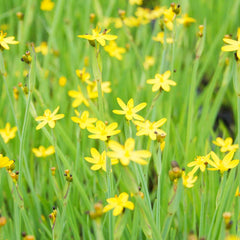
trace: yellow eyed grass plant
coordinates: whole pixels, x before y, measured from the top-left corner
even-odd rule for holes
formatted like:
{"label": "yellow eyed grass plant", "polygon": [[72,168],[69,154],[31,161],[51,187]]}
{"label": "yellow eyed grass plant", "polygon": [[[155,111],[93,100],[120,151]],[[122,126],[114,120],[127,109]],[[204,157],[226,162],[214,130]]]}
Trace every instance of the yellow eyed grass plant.
{"label": "yellow eyed grass plant", "polygon": [[[240,28],[238,19],[239,1],[189,1],[187,5],[183,3],[162,1],[73,1],[20,1],[0,1],[0,113],[0,239],[165,239],[238,239],[240,235],[239,219],[240,123],[240,91],[239,78],[240,74],[239,45]],[[226,12],[232,17],[226,18]]]}

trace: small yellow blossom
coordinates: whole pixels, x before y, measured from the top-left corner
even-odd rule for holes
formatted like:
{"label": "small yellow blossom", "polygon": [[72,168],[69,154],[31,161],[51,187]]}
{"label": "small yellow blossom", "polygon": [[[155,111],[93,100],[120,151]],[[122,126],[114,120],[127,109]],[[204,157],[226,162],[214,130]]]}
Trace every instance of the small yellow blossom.
{"label": "small yellow blossom", "polygon": [[183,14],[181,18],[177,18],[177,20],[176,20],[179,24],[183,24],[184,26],[188,26],[192,23],[196,22],[196,20],[195,19],[188,16],[188,14]]}
{"label": "small yellow blossom", "polygon": [[39,146],[39,148],[33,148],[32,151],[35,155],[35,156],[39,158],[42,157],[44,158],[55,153],[55,151],[54,146],[50,146],[47,148],[46,148],[43,146]]}
{"label": "small yellow blossom", "polygon": [[165,10],[165,7],[161,7],[158,6],[154,7],[154,8],[149,15],[150,19],[153,20],[161,17],[163,14]]}
{"label": "small yellow blossom", "polygon": [[6,144],[7,142],[8,144],[9,140],[10,140],[14,138],[15,138],[17,130],[17,127],[16,126],[12,128],[11,127],[10,123],[6,123],[6,124],[5,128],[1,129],[0,130],[0,134]]}
{"label": "small yellow blossom", "polygon": [[106,40],[113,40],[117,39],[117,36],[115,35],[108,35],[108,33],[112,30],[108,29],[110,30],[105,29],[101,34],[100,31],[101,33],[101,28],[96,27],[95,29],[92,29],[92,35],[87,34],[85,35],[78,35],[79,38],[82,38],[87,39],[91,41],[92,41],[96,40],[101,46],[105,46],[106,42]]}
{"label": "small yellow blossom", "polygon": [[238,40],[235,40],[227,38],[223,38],[224,43],[229,44],[229,45],[224,46],[220,49],[225,52],[233,51],[237,51],[237,58],[240,59],[240,28],[238,28],[237,39]]}
{"label": "small yellow blossom", "polygon": [[193,176],[193,174],[187,174],[186,176],[185,171],[183,171],[182,174],[182,179],[183,185],[187,188],[191,188],[193,187],[195,182],[196,182],[197,178],[197,176]]}
{"label": "small yellow blossom", "polygon": [[9,167],[14,163],[14,161],[9,159],[9,158],[5,156],[5,158],[1,153],[0,155],[0,168]]}
{"label": "small yellow blossom", "polygon": [[89,135],[88,137],[94,139],[99,139],[103,141],[109,140],[108,139],[109,137],[117,134],[120,133],[120,130],[115,130],[118,126],[119,125],[115,122],[108,125],[107,125],[103,122],[99,120],[99,121],[96,122],[96,126],[88,126],[87,129],[90,133],[93,133],[93,135]]}
{"label": "small yellow blossom", "polygon": [[126,52],[126,49],[121,47],[118,47],[115,41],[110,41],[109,45],[106,45],[104,48],[105,51],[108,52],[111,57],[114,57],[118,59],[118,60],[122,60],[122,54]]}
{"label": "small yellow blossom", "polygon": [[123,110],[113,110],[113,113],[121,115],[125,115],[125,116],[127,120],[131,120],[135,119],[140,121],[144,121],[144,118],[137,114],[136,113],[140,111],[144,108],[145,108],[147,104],[146,103],[142,103],[134,107],[134,100],[132,98],[128,101],[127,105],[119,98],[117,98],[117,101],[119,105],[122,109]]}
{"label": "small yellow blossom", "polygon": [[[105,171],[106,173],[106,167],[107,169],[106,163],[107,165],[106,156],[106,151],[104,151],[100,154],[95,148],[91,148],[91,153],[92,157],[85,157],[85,160],[90,163],[94,164],[91,168],[91,170],[95,171],[101,169]],[[111,165],[114,165],[118,163],[118,160],[116,159],[111,159]]]}
{"label": "small yellow blossom", "polygon": [[210,158],[210,154],[209,154],[205,156],[197,156],[197,158],[193,159],[195,160],[187,164],[188,167],[194,167],[189,174],[190,175],[194,175],[197,170],[200,169],[202,173],[203,172],[204,172],[206,168],[206,164],[207,165]]}
{"label": "small yellow blossom", "polygon": [[81,80],[84,82],[86,82],[88,84],[92,84],[92,82],[90,80],[90,73],[86,72],[86,69],[84,68],[82,69],[78,69],[76,70],[76,74],[79,78]]}
{"label": "small yellow blossom", "polygon": [[165,9],[164,14],[163,12],[164,16],[164,22],[167,28],[171,31],[173,30],[173,25],[174,27],[173,23],[176,17],[176,13],[174,12],[172,7],[168,8],[170,9]]}
{"label": "small yellow blossom", "polygon": [[19,43],[18,41],[14,41],[15,36],[14,38],[14,36],[8,37],[6,37],[7,33],[3,33],[3,31],[0,31],[0,49],[3,50],[5,50],[3,49],[9,50],[9,48],[8,44],[12,44],[14,45]]}
{"label": "small yellow blossom", "polygon": [[210,160],[209,159],[208,163],[215,168],[208,168],[208,170],[217,171],[219,170],[222,175],[224,171],[228,171],[228,170],[233,168],[237,166],[239,164],[239,160],[232,160],[232,159],[234,155],[234,151],[229,152],[223,159],[224,160],[220,160],[218,156],[212,151],[211,152],[211,156],[213,160],[214,161]]}
{"label": "small yellow blossom", "polygon": [[168,120],[165,118],[163,118],[156,122],[151,122],[148,120],[147,120],[143,122],[138,121],[134,121],[134,123],[137,127],[138,128],[138,132],[135,134],[138,136],[145,135],[149,136],[152,140],[156,140],[157,136],[157,135],[166,134],[163,130],[162,130],[158,128],[164,125],[164,123]]}
{"label": "small yellow blossom", "polygon": [[134,208],[134,204],[130,201],[128,201],[129,195],[126,193],[124,192],[120,194],[119,197],[116,194],[114,198],[111,198],[107,199],[108,205],[105,206],[103,210],[103,212],[106,212],[112,209],[114,209],[113,212],[113,216],[115,216],[119,215],[123,212],[124,208],[129,208],[127,209],[133,210]]}
{"label": "small yellow blossom", "polygon": [[85,128],[95,126],[92,124],[98,120],[95,118],[89,118],[89,113],[88,111],[84,111],[81,115],[80,117],[80,114],[76,109],[75,112],[77,116],[78,117],[71,117],[72,121],[79,124],[79,127],[82,129],[87,129]]}
{"label": "small yellow blossom", "polygon": [[137,4],[138,5],[142,5],[143,1],[144,0],[129,0],[129,3],[132,5]]}
{"label": "small yellow blossom", "polygon": [[150,56],[146,56],[145,59],[144,63],[143,64],[145,70],[147,70],[155,64],[155,60],[154,57]]}
{"label": "small yellow blossom", "polygon": [[51,11],[53,8],[55,3],[50,0],[42,0],[40,8],[42,11]]}
{"label": "small yellow blossom", "polygon": [[83,102],[87,107],[89,106],[89,102],[87,100],[84,96],[80,88],[80,86],[78,86],[78,91],[72,90],[68,91],[68,95],[73,98],[75,98],[75,99],[72,104],[72,107],[75,108],[82,104]]}
{"label": "small yellow blossom", "polygon": [[41,46],[37,46],[35,49],[36,54],[37,53],[41,52],[43,56],[44,55],[47,55],[48,53],[48,49],[47,42],[43,42],[39,45]]}
{"label": "small yellow blossom", "polygon": [[59,79],[59,84],[62,88],[63,87],[65,86],[67,82],[67,78],[65,76],[61,76]]}
{"label": "small yellow blossom", "polygon": [[[88,97],[91,99],[97,98],[98,96],[97,81],[93,81],[92,83],[87,86]],[[105,93],[110,93],[112,90],[110,86],[111,84],[111,82],[107,81],[103,82],[101,82],[101,85],[102,95]]]}
{"label": "small yellow blossom", "polygon": [[167,79],[170,77],[171,73],[169,70],[162,74],[156,74],[154,79],[148,79],[147,82],[149,84],[153,84],[152,89],[153,92],[155,92],[162,89],[167,92],[171,91],[170,90],[170,86],[176,86],[176,82],[172,81],[173,80]]}
{"label": "small yellow blossom", "polygon": [[125,143],[126,144],[122,145],[115,141],[111,140],[109,141],[108,145],[109,147],[112,151],[107,152],[107,156],[111,158],[112,159],[119,159],[122,165],[125,166],[129,165],[130,161],[132,161],[138,163],[142,165],[146,165],[148,162],[143,158],[149,158],[151,157],[151,153],[149,151],[145,150],[140,150],[134,151],[135,145],[135,140],[132,138],[128,138]]}
{"label": "small yellow blossom", "polygon": [[64,114],[57,114],[58,111],[60,107],[58,106],[53,112],[53,113],[48,109],[44,111],[44,115],[43,116],[39,116],[34,119],[37,121],[42,121],[41,123],[37,125],[36,130],[38,130],[42,128],[47,124],[48,124],[50,128],[54,128],[56,123],[56,120],[62,119],[64,116]]}
{"label": "small yellow blossom", "polygon": [[166,40],[165,40],[164,36],[164,32],[159,32],[156,37],[152,37],[153,40],[162,43],[160,44],[164,44],[164,41],[169,44],[173,43],[173,39],[168,37],[166,37]]}
{"label": "small yellow blossom", "polygon": [[126,26],[131,27],[137,27],[141,24],[141,20],[140,18],[132,17],[125,17],[123,21]]}
{"label": "small yellow blossom", "polygon": [[214,140],[213,143],[217,146],[221,147],[220,151],[223,152],[236,151],[238,149],[239,145],[237,144],[232,145],[233,141],[233,139],[229,137],[225,139],[225,140],[219,137],[217,137],[215,142]]}
{"label": "small yellow blossom", "polygon": [[229,235],[223,240],[240,240],[240,237],[239,237],[235,235]]}

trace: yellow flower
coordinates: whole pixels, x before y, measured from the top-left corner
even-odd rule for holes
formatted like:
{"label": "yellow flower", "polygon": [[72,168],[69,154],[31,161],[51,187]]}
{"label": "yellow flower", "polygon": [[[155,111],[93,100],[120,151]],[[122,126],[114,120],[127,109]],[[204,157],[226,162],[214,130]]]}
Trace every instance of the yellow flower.
{"label": "yellow flower", "polygon": [[63,76],[62,75],[59,79],[59,84],[62,88],[63,87],[65,86],[67,82],[67,78]]}
{"label": "yellow flower", "polygon": [[18,41],[14,41],[15,36],[14,38],[14,36],[8,37],[4,37],[8,34],[7,33],[3,33],[3,31],[0,31],[0,49],[2,50],[7,49],[5,50],[9,50],[9,48],[8,44],[12,44],[14,45],[19,43]]}
{"label": "yellow flower", "polygon": [[88,108],[89,104],[89,103],[82,93],[80,88],[78,85],[78,91],[72,90],[68,91],[68,95],[73,98],[75,98],[75,99],[72,104],[72,107],[75,108],[82,104],[83,102]]}
{"label": "yellow flower", "polygon": [[216,171],[219,170],[222,175],[224,171],[228,171],[228,170],[233,168],[237,166],[239,164],[239,160],[232,160],[232,159],[234,155],[234,151],[229,152],[223,159],[224,160],[220,160],[216,154],[212,151],[211,152],[211,156],[213,160],[214,161],[210,160],[209,159],[208,163],[215,168],[208,168],[208,170]]}
{"label": "yellow flower", "polygon": [[128,201],[129,195],[126,193],[124,192],[120,194],[119,197],[116,194],[114,198],[111,198],[107,199],[108,205],[105,206],[103,210],[103,212],[106,212],[112,209],[114,209],[113,212],[113,216],[116,216],[122,213],[124,209],[125,208],[129,208],[127,209],[133,210],[134,208],[134,204],[130,201]]}
{"label": "yellow flower", "polygon": [[170,90],[170,85],[172,86],[176,86],[176,82],[173,81],[168,79],[170,77],[171,73],[168,69],[164,74],[157,74],[155,75],[155,79],[148,79],[147,82],[149,84],[153,84],[152,89],[153,92],[155,92],[162,89],[167,92],[171,91]]}
{"label": "yellow flower", "polygon": [[16,126],[11,129],[11,127],[10,123],[6,123],[6,124],[5,128],[1,129],[0,130],[0,134],[3,139],[5,143],[8,143],[10,139],[11,139],[15,138],[16,134],[17,128]]}
{"label": "yellow flower", "polygon": [[233,139],[229,137],[225,139],[225,140],[219,137],[217,137],[215,142],[214,140],[213,143],[217,146],[221,147],[220,151],[222,152],[235,151],[238,149],[239,145],[237,144],[232,145],[233,141]]}
{"label": "yellow flower", "polygon": [[167,28],[171,31],[173,30],[173,21],[174,21],[176,16],[175,12],[174,12],[172,7],[169,7],[171,8],[165,10],[163,14],[164,14],[164,22]]}
{"label": "yellow flower", "polygon": [[[90,157],[85,157],[85,160],[90,163],[94,164],[91,168],[91,170],[95,171],[101,169],[105,171],[106,173],[106,151],[104,151],[100,154],[95,148],[91,148],[91,152],[92,158]],[[114,165],[118,163],[118,160],[116,159],[111,159],[111,165]]]}
{"label": "yellow flower", "polygon": [[138,121],[134,121],[134,123],[138,128],[138,132],[135,134],[138,136],[144,135],[148,135],[152,140],[156,140],[157,136],[157,135],[166,134],[163,130],[162,130],[158,128],[164,125],[164,123],[168,120],[165,118],[163,118],[156,122],[151,122],[148,120],[147,120],[143,122]]}
{"label": "yellow flower", "polygon": [[39,116],[34,119],[37,121],[42,121],[41,123],[37,125],[36,130],[38,130],[42,128],[47,124],[48,124],[50,128],[54,128],[56,123],[56,120],[62,119],[64,116],[64,114],[58,114],[56,115],[57,111],[58,113],[59,107],[59,105],[53,112],[53,113],[48,109],[44,111],[44,115],[43,116]]}
{"label": "yellow flower", "polygon": [[[98,96],[97,82],[95,81],[91,82],[87,87],[87,90],[89,98],[92,99],[97,98]],[[110,85],[112,84],[108,81],[104,81],[106,82],[101,82],[101,85],[102,95],[105,93],[110,93],[112,91]]]}
{"label": "yellow flower", "polygon": [[143,1],[144,0],[129,0],[129,3],[132,5],[137,4],[138,5],[142,5]]}
{"label": "yellow flower", "polygon": [[78,35],[79,38],[82,38],[87,39],[91,41],[92,41],[96,40],[101,46],[105,46],[106,42],[106,40],[113,40],[117,39],[117,36],[115,35],[109,35],[107,34],[111,31],[110,29],[108,30],[106,29],[101,33],[100,34],[101,28],[96,27],[95,29],[92,29],[92,35],[87,35],[89,34],[83,35]]}
{"label": "yellow flower", "polygon": [[109,53],[109,55],[118,59],[118,60],[122,60],[122,54],[126,52],[126,49],[121,47],[118,47],[115,41],[110,41],[109,45],[105,46],[104,49],[105,51]]}
{"label": "yellow flower", "polygon": [[103,141],[109,140],[108,139],[109,137],[117,134],[120,133],[120,130],[115,130],[118,126],[118,124],[116,122],[112,123],[111,124],[106,126],[105,123],[99,120],[99,121],[96,122],[96,126],[88,126],[87,129],[90,133],[93,133],[93,135],[89,135],[88,137],[94,139],[99,139]]}
{"label": "yellow flower", "polygon": [[13,160],[9,160],[9,158],[7,157],[3,157],[2,153],[1,155],[0,153],[0,168],[9,167],[15,162]]}
{"label": "yellow flower", "polygon": [[48,51],[48,49],[47,42],[42,42],[39,47],[38,45],[35,49],[35,51],[36,53],[41,52],[43,56],[44,55],[47,55]]}
{"label": "yellow flower", "polygon": [[235,235],[229,235],[223,240],[240,240],[240,237],[239,237]]}
{"label": "yellow flower", "polygon": [[132,17],[125,17],[123,21],[126,26],[131,27],[137,27],[141,24],[141,20],[140,18]]}
{"label": "yellow flower", "polygon": [[146,103],[142,103],[134,107],[134,100],[132,98],[128,101],[127,105],[119,98],[117,98],[117,101],[119,105],[123,110],[113,110],[113,113],[121,115],[125,115],[126,119],[129,120],[135,119],[137,120],[144,121],[144,118],[137,114],[136,113],[140,111],[144,108],[145,108],[147,104]]}
{"label": "yellow flower", "polygon": [[39,158],[42,157],[44,158],[55,153],[55,151],[54,146],[50,146],[47,148],[46,148],[43,146],[39,146],[39,148],[33,148],[32,151],[35,155],[35,156]]}
{"label": "yellow flower", "polygon": [[154,57],[150,56],[146,56],[145,59],[144,63],[143,64],[145,70],[147,70],[155,64],[155,60]]}
{"label": "yellow flower", "polygon": [[90,75],[87,71],[86,73],[86,69],[84,68],[82,69],[78,69],[76,70],[76,74],[82,81],[87,83],[88,84],[93,84],[91,83],[93,82],[89,81],[90,77]]}
{"label": "yellow flower", "polygon": [[223,38],[224,43],[229,44],[229,45],[224,46],[220,49],[225,52],[233,51],[237,51],[237,56],[239,60],[240,58],[240,28],[238,28],[237,39],[237,41],[232,39],[227,38]]}
{"label": "yellow flower", "polygon": [[162,43],[160,44],[164,44],[164,41],[169,44],[173,43],[173,39],[168,37],[166,37],[166,40],[164,38],[164,32],[159,32],[156,37],[152,37],[153,40]]}
{"label": "yellow flower", "polygon": [[193,159],[195,160],[187,164],[188,167],[194,167],[189,174],[192,175],[194,175],[197,170],[200,169],[202,173],[203,172],[204,172],[206,168],[206,166],[208,163],[210,156],[210,154],[209,154],[205,156],[197,156],[197,158]]}
{"label": "yellow flower", "polygon": [[80,117],[80,114],[76,109],[75,112],[77,116],[78,117],[71,117],[72,121],[79,124],[79,127],[82,129],[86,129],[88,127],[92,127],[94,122],[98,121],[97,120],[96,118],[89,118],[89,113],[88,111],[84,111],[81,115]]}
{"label": "yellow flower", "polygon": [[41,3],[40,9],[43,11],[51,11],[53,8],[55,3],[53,2],[50,1],[52,0],[43,0]]}
{"label": "yellow flower", "polygon": [[182,18],[178,18],[177,21],[179,24],[183,24],[184,26],[188,26],[192,23],[196,22],[196,20],[195,19],[188,16],[188,14],[184,14],[183,13]]}
{"label": "yellow flower", "polygon": [[146,165],[148,162],[143,158],[149,158],[151,157],[151,153],[149,151],[145,150],[140,150],[134,151],[135,145],[135,140],[131,138],[128,138],[125,143],[124,146],[115,141],[111,140],[109,141],[108,145],[111,150],[113,150],[111,153],[111,151],[107,153],[108,157],[115,159],[119,159],[122,165],[125,166],[129,165],[130,161],[132,161],[138,163],[142,165]]}
{"label": "yellow flower", "polygon": [[197,176],[194,177],[193,175],[188,173],[186,176],[185,171],[183,171],[182,174],[182,179],[183,185],[187,188],[191,188],[193,187],[195,182],[196,182],[197,178]]}

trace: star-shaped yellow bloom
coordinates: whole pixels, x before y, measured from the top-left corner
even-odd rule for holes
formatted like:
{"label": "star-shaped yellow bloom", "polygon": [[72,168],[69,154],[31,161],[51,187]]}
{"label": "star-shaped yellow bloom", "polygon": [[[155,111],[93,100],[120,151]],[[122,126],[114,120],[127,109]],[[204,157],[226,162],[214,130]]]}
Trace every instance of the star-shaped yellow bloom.
{"label": "star-shaped yellow bloom", "polygon": [[135,146],[135,140],[131,138],[128,138],[125,143],[126,144],[122,145],[115,141],[111,140],[109,141],[108,145],[111,150],[113,150],[114,151],[110,151],[106,154],[112,159],[119,159],[122,165],[126,166],[129,165],[130,161],[132,161],[138,163],[142,165],[146,165],[148,162],[143,158],[147,158],[151,157],[151,153],[149,151],[145,150],[138,150],[136,151],[134,150]]}
{"label": "star-shaped yellow bloom", "polygon": [[6,144],[7,142],[8,144],[9,140],[10,140],[14,138],[15,138],[17,130],[17,127],[16,126],[12,128],[11,127],[10,123],[6,123],[6,124],[5,128],[1,129],[0,130],[0,134]]}
{"label": "star-shaped yellow bloom", "polygon": [[78,35],[79,38],[82,38],[87,39],[91,41],[92,41],[96,40],[101,46],[105,46],[106,42],[106,40],[113,40],[117,39],[117,36],[115,35],[108,35],[108,33],[112,30],[108,29],[110,30],[105,29],[102,33],[101,30],[101,28],[98,28],[98,26],[94,29],[92,29],[92,35],[87,34],[85,35]]}
{"label": "star-shaped yellow bloom", "polygon": [[1,153],[0,155],[0,168],[9,167],[14,163],[14,161],[9,159],[9,158],[5,156],[5,158]]}
{"label": "star-shaped yellow bloom", "polygon": [[[98,97],[98,94],[97,83],[98,82],[95,81],[91,82],[91,84],[88,84],[87,89],[88,95],[90,99],[93,99]],[[112,90],[110,86],[111,86],[111,82],[107,81],[103,82],[101,82],[101,86],[102,96],[105,93],[110,93]]]}
{"label": "star-shaped yellow bloom", "polygon": [[41,42],[40,46],[35,47],[35,51],[36,53],[41,52],[43,56],[44,55],[47,55],[48,53],[48,47],[47,42]]}
{"label": "star-shaped yellow bloom", "polygon": [[197,158],[193,159],[195,160],[187,164],[188,167],[194,167],[189,174],[194,175],[197,170],[200,169],[202,173],[203,172],[204,172],[206,168],[206,164],[207,165],[210,158],[210,154],[209,154],[205,156],[197,156]]}
{"label": "star-shaped yellow bloom", "polygon": [[133,210],[134,208],[134,204],[130,201],[128,201],[129,195],[126,193],[124,192],[120,194],[119,197],[116,194],[114,198],[111,198],[107,199],[108,205],[105,206],[103,210],[103,212],[106,212],[112,209],[114,209],[113,212],[113,216],[116,216],[122,213],[124,209],[125,208],[129,208],[127,209]]}
{"label": "star-shaped yellow bloom", "polygon": [[155,60],[154,57],[150,56],[146,56],[145,59],[144,63],[143,64],[145,70],[147,70],[155,64]]}
{"label": "star-shaped yellow bloom", "polygon": [[108,52],[111,57],[114,57],[118,59],[118,60],[122,60],[122,54],[126,52],[126,49],[121,47],[118,47],[115,41],[110,41],[109,45],[105,46],[104,49],[107,53]]}
{"label": "star-shaped yellow bloom", "polygon": [[134,119],[142,121],[145,119],[136,113],[140,111],[144,108],[145,108],[147,104],[145,103],[141,103],[138,105],[134,107],[134,100],[132,98],[128,101],[127,105],[119,98],[117,98],[117,101],[119,105],[122,109],[123,110],[113,110],[113,113],[121,115],[125,115],[126,119],[128,120],[132,120]]}
{"label": "star-shaped yellow bloom", "polygon": [[80,79],[84,82],[86,82],[88,84],[92,84],[92,82],[90,80],[90,73],[86,72],[86,69],[84,68],[82,69],[78,69],[76,70],[76,74],[79,78]]}
{"label": "star-shaped yellow bloom", "polygon": [[120,130],[115,130],[118,126],[119,125],[115,122],[108,125],[107,125],[103,122],[99,120],[99,121],[96,122],[96,126],[91,126],[87,127],[87,130],[92,133],[94,134],[87,137],[94,139],[99,139],[103,141],[109,140],[108,139],[109,137],[117,134],[120,133]]}
{"label": "star-shaped yellow bloom", "polygon": [[223,159],[224,160],[220,160],[218,156],[212,151],[211,152],[211,156],[213,160],[214,161],[210,160],[209,159],[208,163],[215,168],[208,168],[208,170],[217,171],[219,170],[222,175],[224,171],[228,171],[228,170],[233,168],[237,166],[239,164],[239,160],[232,160],[232,159],[234,155],[234,151],[229,152]]}
{"label": "star-shaped yellow bloom", "polygon": [[149,136],[152,140],[156,140],[157,136],[158,135],[162,135],[160,134],[166,135],[166,133],[162,130],[158,128],[164,125],[164,123],[168,120],[165,118],[163,118],[156,122],[151,122],[148,120],[147,120],[143,122],[138,121],[134,121],[134,123],[137,127],[138,131],[136,134],[138,136],[145,135]]}
{"label": "star-shaped yellow bloom", "polygon": [[83,102],[87,107],[89,106],[89,102],[87,100],[84,96],[81,90],[80,86],[78,86],[78,91],[72,90],[68,91],[68,95],[73,98],[75,98],[75,99],[72,104],[72,107],[75,108],[82,104]]}
{"label": "star-shaped yellow bloom", "polygon": [[53,113],[48,109],[44,111],[44,115],[43,116],[39,116],[34,119],[37,121],[42,121],[41,123],[37,125],[36,130],[38,130],[42,128],[47,124],[48,124],[50,128],[54,128],[56,123],[56,120],[62,119],[64,116],[64,114],[55,114],[58,112],[59,108],[59,105],[53,112]]}
{"label": "star-shaped yellow bloom", "polygon": [[80,117],[80,114],[76,109],[75,112],[77,116],[78,117],[71,117],[72,121],[79,124],[79,127],[82,129],[87,129],[85,128],[94,126],[93,123],[97,121],[97,118],[89,118],[89,113],[88,111],[84,111],[81,115]]}
{"label": "star-shaped yellow bloom", "polygon": [[179,24],[183,24],[184,26],[188,26],[192,23],[196,22],[196,20],[195,19],[188,16],[188,14],[183,14],[181,18],[177,18],[177,20],[176,20]]}
{"label": "star-shaped yellow bloom", "polygon": [[156,37],[153,36],[152,38],[153,40],[161,43],[162,44],[164,44],[164,41],[169,44],[173,43],[173,39],[168,37],[166,37],[166,40],[165,40],[164,36],[164,32],[159,32]]}
{"label": "star-shaped yellow bloom", "polygon": [[221,147],[220,151],[222,152],[235,151],[237,150],[239,146],[238,144],[233,144],[232,146],[233,140],[233,139],[229,137],[225,139],[225,140],[219,137],[217,137],[215,142],[214,140],[213,143],[217,146]]}
{"label": "star-shaped yellow bloom", "polygon": [[196,182],[197,178],[197,176],[193,176],[193,175],[189,173],[186,175],[184,170],[182,173],[182,179],[183,185],[187,188],[191,188],[193,187],[195,182]]}
{"label": "star-shaped yellow bloom", "polygon": [[0,49],[2,50],[7,49],[5,50],[9,50],[9,48],[8,44],[12,44],[14,45],[19,43],[18,41],[14,41],[15,37],[14,36],[8,37],[6,37],[7,33],[3,33],[3,31],[0,31]]}
{"label": "star-shaped yellow bloom", "polygon": [[[107,165],[106,156],[106,151],[104,151],[100,154],[95,148],[91,148],[91,153],[92,157],[85,157],[85,160],[90,163],[95,164],[90,169],[94,171],[102,169],[103,170],[106,172],[106,163]],[[116,159],[111,159],[111,165],[114,165],[118,163],[118,160]]]}
{"label": "star-shaped yellow bloom", "polygon": [[223,46],[221,49],[222,51],[227,52],[233,51],[237,51],[237,56],[239,60],[240,58],[240,28],[238,28],[237,39],[238,40],[234,40],[229,38],[223,38],[224,43],[228,44],[230,45]]}
{"label": "star-shaped yellow bloom", "polygon": [[153,84],[152,89],[153,93],[154,92],[158,91],[162,89],[167,92],[171,91],[170,90],[170,86],[176,86],[176,82],[173,81],[168,79],[170,77],[171,73],[168,69],[164,74],[156,74],[154,79],[148,79],[147,82],[149,84]]}
{"label": "star-shaped yellow bloom", "polygon": [[33,148],[32,151],[36,157],[40,158],[41,157],[45,158],[46,157],[55,153],[55,151],[54,146],[50,146],[47,148],[46,148],[43,146],[39,146],[39,148]]}

